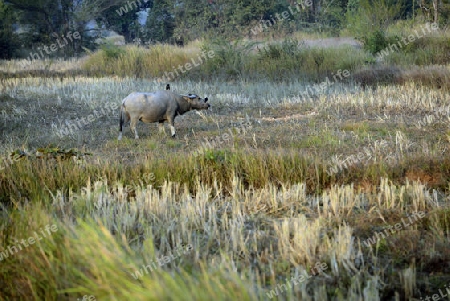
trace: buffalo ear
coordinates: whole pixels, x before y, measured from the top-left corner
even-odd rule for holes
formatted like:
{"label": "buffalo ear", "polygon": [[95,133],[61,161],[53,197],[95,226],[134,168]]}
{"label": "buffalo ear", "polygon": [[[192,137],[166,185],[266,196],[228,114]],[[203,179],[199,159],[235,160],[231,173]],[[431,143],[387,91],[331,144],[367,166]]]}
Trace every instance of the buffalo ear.
{"label": "buffalo ear", "polygon": [[207,96],[204,100],[206,103],[208,100]]}
{"label": "buffalo ear", "polygon": [[183,99],[189,102],[191,102],[191,98],[189,96],[183,95],[183,97],[182,95]]}

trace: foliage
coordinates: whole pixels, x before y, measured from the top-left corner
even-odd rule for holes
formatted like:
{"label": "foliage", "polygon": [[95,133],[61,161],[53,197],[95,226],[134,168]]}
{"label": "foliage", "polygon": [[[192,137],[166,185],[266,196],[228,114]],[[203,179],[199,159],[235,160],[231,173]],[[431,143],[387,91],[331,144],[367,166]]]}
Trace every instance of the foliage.
{"label": "foliage", "polygon": [[263,61],[265,58],[272,59],[280,59],[280,58],[284,59],[287,57],[291,56],[298,59],[301,53],[299,46],[299,41],[295,39],[286,38],[288,39],[283,40],[281,44],[274,43],[266,46],[260,51],[260,57]]}
{"label": "foliage", "polygon": [[119,34],[124,36],[126,42],[131,43],[135,39],[141,37],[140,28],[141,27],[137,19],[137,13],[143,11],[147,9],[152,8],[153,4],[153,0],[148,0],[144,1],[142,0],[140,1],[130,1],[122,2],[107,9],[100,15],[96,19],[97,23],[103,25],[107,28],[116,32]]}
{"label": "foliage", "polygon": [[389,25],[393,24],[399,17],[403,3],[391,0],[366,0],[352,1],[354,0],[348,2],[346,15],[347,19],[347,30],[363,43],[364,49],[373,54],[375,54],[386,47],[396,39],[393,37],[389,39],[386,35],[386,31]]}
{"label": "foliage", "polygon": [[384,31],[378,29],[370,32],[366,35],[361,37],[362,43],[363,41],[364,49],[366,50],[373,54],[375,54],[384,49],[390,44],[395,41],[397,40],[393,38],[387,38]]}
{"label": "foliage", "polygon": [[14,41],[14,37],[12,29],[13,23],[13,12],[11,8],[5,4],[3,0],[0,0],[0,59],[10,59],[13,55],[16,44]]}
{"label": "foliage", "polygon": [[55,42],[55,37],[65,36],[69,32],[79,31],[82,39],[73,39],[70,43],[70,47],[63,47],[57,50],[66,57],[82,51],[82,47],[91,44],[91,38],[85,34],[87,24],[94,19],[103,14],[105,10],[115,4],[123,2],[122,0],[89,0],[79,1],[63,0],[59,1],[49,0],[42,0],[38,1],[32,0],[9,0],[8,3],[12,11],[18,15],[19,25],[23,27],[20,42],[26,49],[35,49],[39,46],[51,44]]}
{"label": "foliage", "polygon": [[208,74],[224,75],[227,77],[240,77],[245,76],[245,71],[246,61],[251,55],[252,48],[258,43],[254,42],[246,42],[238,40],[233,42],[229,42],[223,39],[218,38],[216,39],[207,41],[202,45],[201,50],[206,52],[213,51],[215,55],[213,58],[208,60],[201,68]]}
{"label": "foliage", "polygon": [[[427,21],[437,19],[442,28],[448,22],[450,11],[450,4],[439,1],[435,11],[430,0],[421,1],[421,6],[407,0],[315,0],[302,2],[275,0],[250,1],[214,0],[203,1],[149,0],[144,1],[108,0],[61,1],[45,0],[35,1],[29,0],[9,0],[7,5],[12,13],[7,16],[17,16],[18,24],[23,30],[18,43],[25,48],[14,53],[19,56],[48,43],[54,42],[54,35],[62,36],[69,31],[78,31],[84,35],[80,41],[74,41],[72,47],[65,47],[59,54],[66,56],[81,52],[83,48],[93,49],[92,38],[110,29],[124,36],[126,43],[152,44],[156,42],[184,44],[199,39],[215,39],[219,37],[228,40],[241,40],[255,35],[252,29],[263,24],[271,24],[268,29],[257,33],[257,37],[281,38],[292,35],[295,31],[325,34],[335,36],[343,33],[352,35],[361,40],[368,39],[379,41],[379,32],[385,32],[389,25],[396,21],[409,19]],[[11,41],[9,26],[3,26],[3,40]],[[5,50],[3,54],[8,56],[15,55],[9,49],[13,48],[4,44]],[[146,15],[146,24],[142,25],[138,18]],[[97,21],[98,27],[92,28],[91,20]],[[378,42],[368,47],[373,51],[377,47]],[[12,22],[7,18],[3,18],[2,22]]]}
{"label": "foliage", "polygon": [[147,39],[158,42],[168,41],[173,34],[175,26],[175,20],[171,10],[170,0],[164,0],[160,1],[155,1],[155,2],[148,16],[146,25],[147,33]]}
{"label": "foliage", "polygon": [[287,7],[284,1],[263,0],[261,1],[244,1],[222,0],[212,0],[207,2],[193,1],[186,1],[181,5],[175,5],[173,11],[176,21],[176,28],[174,31],[175,37],[183,37],[187,40],[192,40],[200,38],[217,38],[218,36],[229,39],[238,39],[249,34],[249,27],[255,22],[263,19],[268,20],[276,14],[286,10]]}
{"label": "foliage", "polygon": [[340,30],[342,29],[345,24],[346,19],[345,18],[345,14],[347,10],[347,0],[339,0],[337,1],[331,0],[327,1],[324,1],[323,4],[324,9],[319,11],[317,15],[317,19],[323,28],[320,30],[328,31],[334,36],[338,35]]}
{"label": "foliage", "polygon": [[124,49],[123,49],[118,46],[111,43],[104,43],[106,44],[102,44],[100,47],[104,54],[107,60],[111,60],[120,58],[120,57],[126,53]]}
{"label": "foliage", "polygon": [[378,31],[383,32],[387,29],[388,26],[392,24],[399,18],[399,14],[401,10],[401,5],[397,1],[391,0],[360,0],[356,2],[352,1],[348,3],[348,9],[346,14],[347,22],[347,28],[349,32],[359,39],[365,39],[362,37],[372,35],[372,32]]}

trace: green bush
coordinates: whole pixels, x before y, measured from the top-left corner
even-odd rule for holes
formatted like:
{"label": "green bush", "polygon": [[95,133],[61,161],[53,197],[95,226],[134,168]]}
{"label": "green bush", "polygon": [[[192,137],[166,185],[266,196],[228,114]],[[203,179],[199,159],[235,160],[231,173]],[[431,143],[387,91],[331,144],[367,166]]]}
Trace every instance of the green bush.
{"label": "green bush", "polygon": [[396,43],[397,38],[393,37],[387,37],[384,31],[380,30],[375,30],[360,38],[362,40],[364,47],[364,49],[368,51],[373,54],[375,54],[389,46],[391,44]]}
{"label": "green bush", "polygon": [[102,50],[104,55],[106,59],[116,59],[125,54],[126,53],[125,50],[111,43],[105,43],[100,46],[101,50]]}
{"label": "green bush", "polygon": [[251,55],[251,51],[258,42],[246,42],[240,41],[230,42],[224,39],[216,39],[214,40],[205,42],[201,47],[201,50],[207,53],[210,51],[214,51],[214,57],[207,60],[201,67],[202,71],[207,74],[224,75],[227,77],[242,76],[245,69],[246,61]]}
{"label": "green bush", "polygon": [[259,77],[272,80],[285,80],[292,78],[305,77],[304,70],[305,70],[304,66],[308,55],[308,50],[300,44],[298,40],[288,38],[279,43],[268,44],[259,50],[258,51],[253,59],[249,61],[247,66],[250,74],[259,74]]}
{"label": "green bush", "polygon": [[299,58],[301,55],[301,53],[298,40],[286,38],[281,44],[269,44],[263,48],[259,52],[259,59],[279,59],[283,58],[292,57]]}

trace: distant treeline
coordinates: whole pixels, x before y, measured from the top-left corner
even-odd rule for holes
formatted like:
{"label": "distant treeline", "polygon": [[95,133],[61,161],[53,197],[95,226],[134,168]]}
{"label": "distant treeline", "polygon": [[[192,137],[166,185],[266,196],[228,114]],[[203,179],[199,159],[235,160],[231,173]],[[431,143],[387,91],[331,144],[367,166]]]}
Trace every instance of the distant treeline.
{"label": "distant treeline", "polygon": [[[36,51],[55,42],[57,38],[64,36],[69,32],[80,32],[81,39],[74,41],[64,48],[53,51],[49,56],[71,56],[96,47],[94,40],[105,34],[105,29],[114,31],[123,36],[127,43],[141,44],[162,42],[182,45],[186,42],[200,38],[222,37],[231,39],[260,36],[283,37],[295,31],[321,32],[336,36],[344,30],[357,36],[375,30],[383,30],[395,21],[420,18],[421,22],[437,22],[441,27],[448,23],[450,12],[450,4],[443,0],[310,0],[262,0],[258,1],[210,0],[159,0],[82,0],[78,1],[68,0],[55,1],[51,0],[0,0],[0,58],[27,57],[31,51]],[[95,20],[98,27],[92,26]]]}

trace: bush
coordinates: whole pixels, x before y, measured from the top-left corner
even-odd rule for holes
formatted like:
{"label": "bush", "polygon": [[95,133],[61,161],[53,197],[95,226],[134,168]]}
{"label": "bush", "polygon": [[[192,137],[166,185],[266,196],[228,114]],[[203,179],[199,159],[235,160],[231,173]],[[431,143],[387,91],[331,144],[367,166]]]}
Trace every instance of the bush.
{"label": "bush", "polygon": [[103,52],[104,55],[107,60],[113,59],[117,59],[118,58],[126,53],[125,50],[111,43],[105,43],[100,46],[100,48]]}
{"label": "bush", "polygon": [[395,37],[387,37],[384,31],[380,30],[375,30],[360,38],[360,39],[363,43],[364,47],[364,49],[368,51],[374,55],[375,54],[389,46],[391,44],[393,44],[397,42],[397,38]]}
{"label": "bush", "polygon": [[261,77],[267,78],[271,80],[286,80],[293,77],[299,77],[303,72],[304,68],[302,68],[306,59],[306,49],[295,39],[286,38],[282,43],[275,43],[269,44],[258,50],[256,56],[248,62],[247,66],[250,74],[257,74]]}
{"label": "bush", "polygon": [[227,77],[234,76],[243,76],[244,74],[246,62],[251,55],[251,51],[258,42],[246,42],[240,41],[230,42],[224,39],[216,39],[211,41],[206,42],[201,46],[201,50],[205,52],[214,51],[215,56],[204,63],[201,68],[206,74],[223,75]]}
{"label": "bush", "polygon": [[280,44],[270,44],[266,46],[259,52],[260,56],[260,59],[277,59],[290,57],[299,58],[301,55],[301,51],[299,47],[299,42],[297,39],[293,39],[287,38]]}

